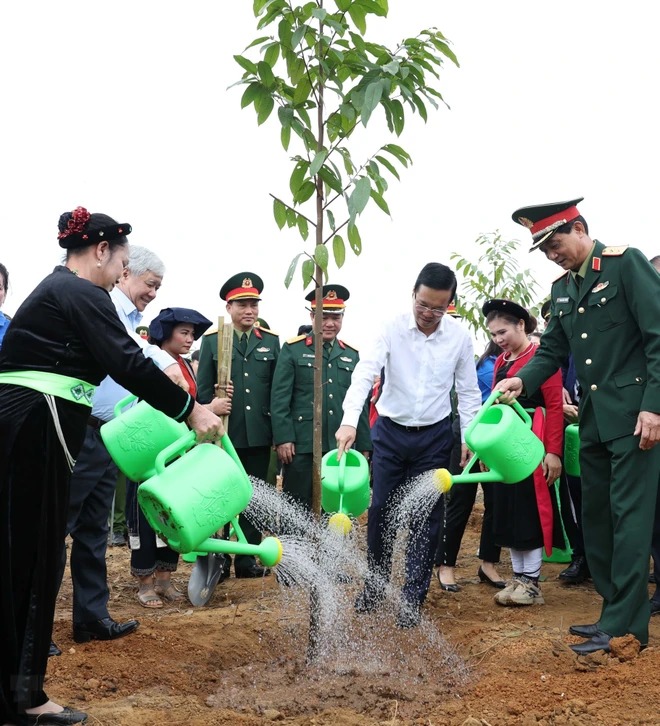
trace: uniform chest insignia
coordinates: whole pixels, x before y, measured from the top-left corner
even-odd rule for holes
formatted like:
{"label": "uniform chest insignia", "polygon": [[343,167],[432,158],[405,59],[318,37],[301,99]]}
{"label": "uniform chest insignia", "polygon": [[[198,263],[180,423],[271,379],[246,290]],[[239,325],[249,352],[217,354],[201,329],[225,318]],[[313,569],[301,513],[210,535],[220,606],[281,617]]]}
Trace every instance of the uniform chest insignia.
{"label": "uniform chest insignia", "polygon": [[569,302],[569,297],[558,297],[555,302],[558,303],[564,303]]}
{"label": "uniform chest insignia", "polygon": [[263,353],[270,352],[271,349],[268,347],[260,347],[256,349],[257,354],[258,353]]}
{"label": "uniform chest insignia", "polygon": [[596,285],[590,292],[595,293],[599,292],[604,289],[609,285],[609,281],[605,281]]}
{"label": "uniform chest insignia", "polygon": [[314,354],[304,353],[302,355],[303,358],[315,358],[315,356]]}
{"label": "uniform chest insignia", "polygon": [[345,356],[341,356],[340,359],[343,362],[353,362],[353,359],[349,357]]}

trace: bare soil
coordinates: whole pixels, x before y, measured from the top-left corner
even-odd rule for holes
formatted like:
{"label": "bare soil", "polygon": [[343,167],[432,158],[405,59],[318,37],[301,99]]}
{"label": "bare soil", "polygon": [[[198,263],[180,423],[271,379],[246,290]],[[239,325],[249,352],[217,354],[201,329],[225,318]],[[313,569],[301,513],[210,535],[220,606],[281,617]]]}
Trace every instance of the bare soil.
{"label": "bare soil", "polygon": [[[545,606],[506,608],[493,603],[495,590],[478,581],[476,552],[480,519],[478,504],[466,533],[457,570],[460,593],[442,593],[434,579],[424,613],[466,665],[467,678],[454,677],[427,646],[424,659],[398,666],[360,667],[344,672],[305,665],[308,617],[304,607],[294,608],[272,575],[262,580],[228,580],[219,586],[207,608],[167,607],[148,611],[137,603],[127,548],[110,548],[108,558],[112,616],[119,621],[137,617],[142,624],[134,634],[114,642],[74,644],[71,633],[70,580],[67,575],[59,598],[54,637],[64,654],[49,661],[47,690],[52,699],[88,711],[91,723],[106,726],[150,726],[162,723],[195,726],[281,724],[401,725],[405,724],[486,726],[517,724],[534,725],[660,724],[660,617],[652,618],[650,646],[640,653],[634,638],[615,640],[616,654],[577,658],[567,645],[581,640],[568,635],[569,624],[593,622],[599,615],[599,599],[591,584],[566,587],[555,578],[564,565],[546,562],[543,569]],[[374,628],[373,639],[398,641],[402,660],[421,634],[392,628]],[[173,580],[185,592],[191,565],[182,562]],[[507,573],[508,563],[502,563],[502,575]]]}

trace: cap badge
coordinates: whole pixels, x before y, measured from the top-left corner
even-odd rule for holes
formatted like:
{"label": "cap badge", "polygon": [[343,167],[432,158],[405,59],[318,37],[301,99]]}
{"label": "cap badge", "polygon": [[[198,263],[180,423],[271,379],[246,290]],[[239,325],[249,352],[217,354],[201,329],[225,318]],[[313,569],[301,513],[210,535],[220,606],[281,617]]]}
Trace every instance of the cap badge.
{"label": "cap badge", "polygon": [[252,280],[249,278],[244,278],[242,283],[242,287],[245,288],[252,288],[253,286]]}
{"label": "cap badge", "polygon": [[530,219],[523,217],[518,217],[518,222],[522,225],[530,229],[533,227],[533,223]]}
{"label": "cap badge", "polygon": [[593,288],[591,292],[595,293],[599,292],[604,289],[609,285],[609,281],[605,281],[598,284]]}
{"label": "cap badge", "polygon": [[337,298],[337,294],[335,290],[330,290],[327,295],[326,298],[328,300],[336,300]]}

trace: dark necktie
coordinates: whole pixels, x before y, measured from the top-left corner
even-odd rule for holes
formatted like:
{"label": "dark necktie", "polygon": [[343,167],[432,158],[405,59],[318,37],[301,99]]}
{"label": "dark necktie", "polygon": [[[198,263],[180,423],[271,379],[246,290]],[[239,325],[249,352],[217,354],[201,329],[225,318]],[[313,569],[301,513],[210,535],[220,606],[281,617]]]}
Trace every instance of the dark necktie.
{"label": "dark necktie", "polygon": [[332,349],[332,343],[328,342],[324,342],[323,345],[325,357],[329,357],[330,353]]}
{"label": "dark necktie", "polygon": [[575,280],[578,290],[580,290],[581,284],[583,280],[583,278],[580,274],[576,274],[575,276]]}
{"label": "dark necktie", "polygon": [[238,347],[239,351],[243,357],[244,356],[245,356],[247,348],[247,335],[248,334],[244,333],[240,336]]}

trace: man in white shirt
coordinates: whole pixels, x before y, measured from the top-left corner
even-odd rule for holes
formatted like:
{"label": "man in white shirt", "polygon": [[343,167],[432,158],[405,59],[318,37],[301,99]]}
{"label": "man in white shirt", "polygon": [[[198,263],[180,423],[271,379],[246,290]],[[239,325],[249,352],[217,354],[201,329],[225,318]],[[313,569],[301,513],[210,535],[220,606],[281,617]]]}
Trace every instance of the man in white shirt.
{"label": "man in white shirt", "polygon": [[[73,633],[75,642],[85,642],[92,639],[111,640],[128,634],[138,627],[138,621],[116,622],[110,616],[107,608],[109,595],[105,557],[107,544],[108,521],[118,475],[118,471],[102,441],[99,430],[102,425],[114,417],[114,406],[129,392],[107,376],[96,390],[84,441],[71,477],[69,509],[66,532],[72,536],[70,562],[73,585]],[[129,263],[117,285],[110,294],[120,319],[147,356],[175,382],[188,387],[175,360],[157,346],[151,345],[134,332],[145,308],[156,296],[162,282],[165,269],[159,257],[144,247],[131,245],[129,251]],[[59,654],[54,643],[51,647],[51,655]],[[62,575],[67,556],[64,552],[62,567]]]}
{"label": "man in white shirt", "polygon": [[[385,325],[372,350],[362,357],[353,374],[351,386],[344,399],[344,415],[336,436],[340,456],[354,444],[358,417],[375,378],[384,366],[384,387],[376,405],[379,416],[372,429],[373,455],[373,494],[368,516],[368,550],[369,572],[363,593],[358,597],[355,606],[359,612],[370,612],[382,602],[390,575],[395,532],[388,532],[390,514],[397,496],[408,481],[424,472],[448,466],[453,443],[450,392],[455,384],[462,434],[481,405],[471,338],[461,323],[445,314],[456,293],[456,277],[451,269],[439,263],[428,263],[420,272],[413,290],[412,311],[398,316]],[[421,607],[428,591],[433,567],[433,558],[445,504],[440,499],[426,521],[411,522],[406,558],[406,581],[403,589],[404,603],[396,622],[401,627],[413,627],[419,624]],[[463,442],[461,466],[467,462],[468,450]]]}

